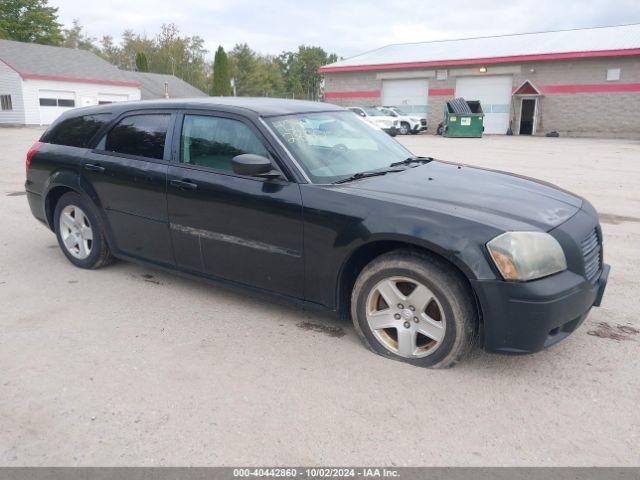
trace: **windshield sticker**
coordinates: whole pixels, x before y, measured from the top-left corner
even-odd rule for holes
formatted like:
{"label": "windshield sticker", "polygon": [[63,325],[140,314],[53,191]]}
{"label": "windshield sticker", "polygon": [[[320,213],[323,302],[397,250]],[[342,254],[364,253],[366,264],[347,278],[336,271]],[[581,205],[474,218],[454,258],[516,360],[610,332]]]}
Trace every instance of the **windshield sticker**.
{"label": "windshield sticker", "polygon": [[276,129],[284,138],[288,143],[293,144],[304,140],[305,132],[300,126],[298,122],[294,120],[283,120],[272,123]]}

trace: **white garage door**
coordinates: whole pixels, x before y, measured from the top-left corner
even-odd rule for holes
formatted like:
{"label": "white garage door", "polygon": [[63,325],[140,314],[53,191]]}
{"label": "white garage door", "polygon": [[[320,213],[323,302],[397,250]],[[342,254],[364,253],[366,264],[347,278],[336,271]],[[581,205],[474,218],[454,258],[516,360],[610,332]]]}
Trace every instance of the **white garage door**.
{"label": "white garage door", "polygon": [[405,79],[401,80],[383,80],[382,97],[382,106],[395,106],[400,108],[407,113],[411,113],[426,117],[429,85],[427,79]]}
{"label": "white garage door", "polygon": [[485,133],[492,134],[506,134],[509,124],[512,89],[512,76],[483,76],[481,77],[459,77],[456,81],[456,97],[462,97],[468,100],[479,100],[485,113],[484,123],[485,129]]}
{"label": "white garage door", "polygon": [[40,123],[46,125],[53,123],[63,112],[75,107],[75,93],[66,91],[44,90],[38,91],[39,97]]}

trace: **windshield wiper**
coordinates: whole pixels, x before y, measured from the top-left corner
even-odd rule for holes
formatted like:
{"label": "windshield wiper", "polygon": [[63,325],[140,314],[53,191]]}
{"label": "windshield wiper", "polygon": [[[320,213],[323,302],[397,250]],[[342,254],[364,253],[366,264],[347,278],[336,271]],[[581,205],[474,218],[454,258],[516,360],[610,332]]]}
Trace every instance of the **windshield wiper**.
{"label": "windshield wiper", "polygon": [[434,158],[430,157],[412,156],[414,157],[408,157],[407,159],[390,164],[390,167],[394,167],[404,165],[408,165],[414,163],[427,163],[432,161],[433,159]]}
{"label": "windshield wiper", "polygon": [[402,169],[395,169],[387,168],[389,169],[367,171],[361,172],[356,173],[346,178],[333,182],[333,184],[337,184],[346,183],[352,181],[371,177],[384,175],[388,173],[405,171]]}

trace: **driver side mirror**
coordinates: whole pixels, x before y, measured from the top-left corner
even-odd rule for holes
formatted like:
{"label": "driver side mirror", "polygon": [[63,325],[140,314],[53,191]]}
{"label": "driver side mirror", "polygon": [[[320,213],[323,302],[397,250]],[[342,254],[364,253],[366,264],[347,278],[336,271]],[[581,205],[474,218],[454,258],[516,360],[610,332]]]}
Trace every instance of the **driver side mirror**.
{"label": "driver side mirror", "polygon": [[263,156],[254,154],[242,154],[232,158],[232,166],[234,173],[241,175],[266,178],[277,178],[281,176],[280,172],[273,168],[271,160]]}

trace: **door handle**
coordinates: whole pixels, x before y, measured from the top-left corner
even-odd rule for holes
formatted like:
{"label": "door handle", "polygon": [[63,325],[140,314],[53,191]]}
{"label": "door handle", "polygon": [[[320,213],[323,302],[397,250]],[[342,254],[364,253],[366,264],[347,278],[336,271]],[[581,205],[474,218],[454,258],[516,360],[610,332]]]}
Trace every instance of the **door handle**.
{"label": "door handle", "polygon": [[196,190],[198,187],[198,185],[194,183],[187,180],[170,180],[170,185],[178,188],[184,190]]}
{"label": "door handle", "polygon": [[99,165],[95,164],[85,164],[84,167],[85,170],[101,173],[105,171],[105,168]]}

